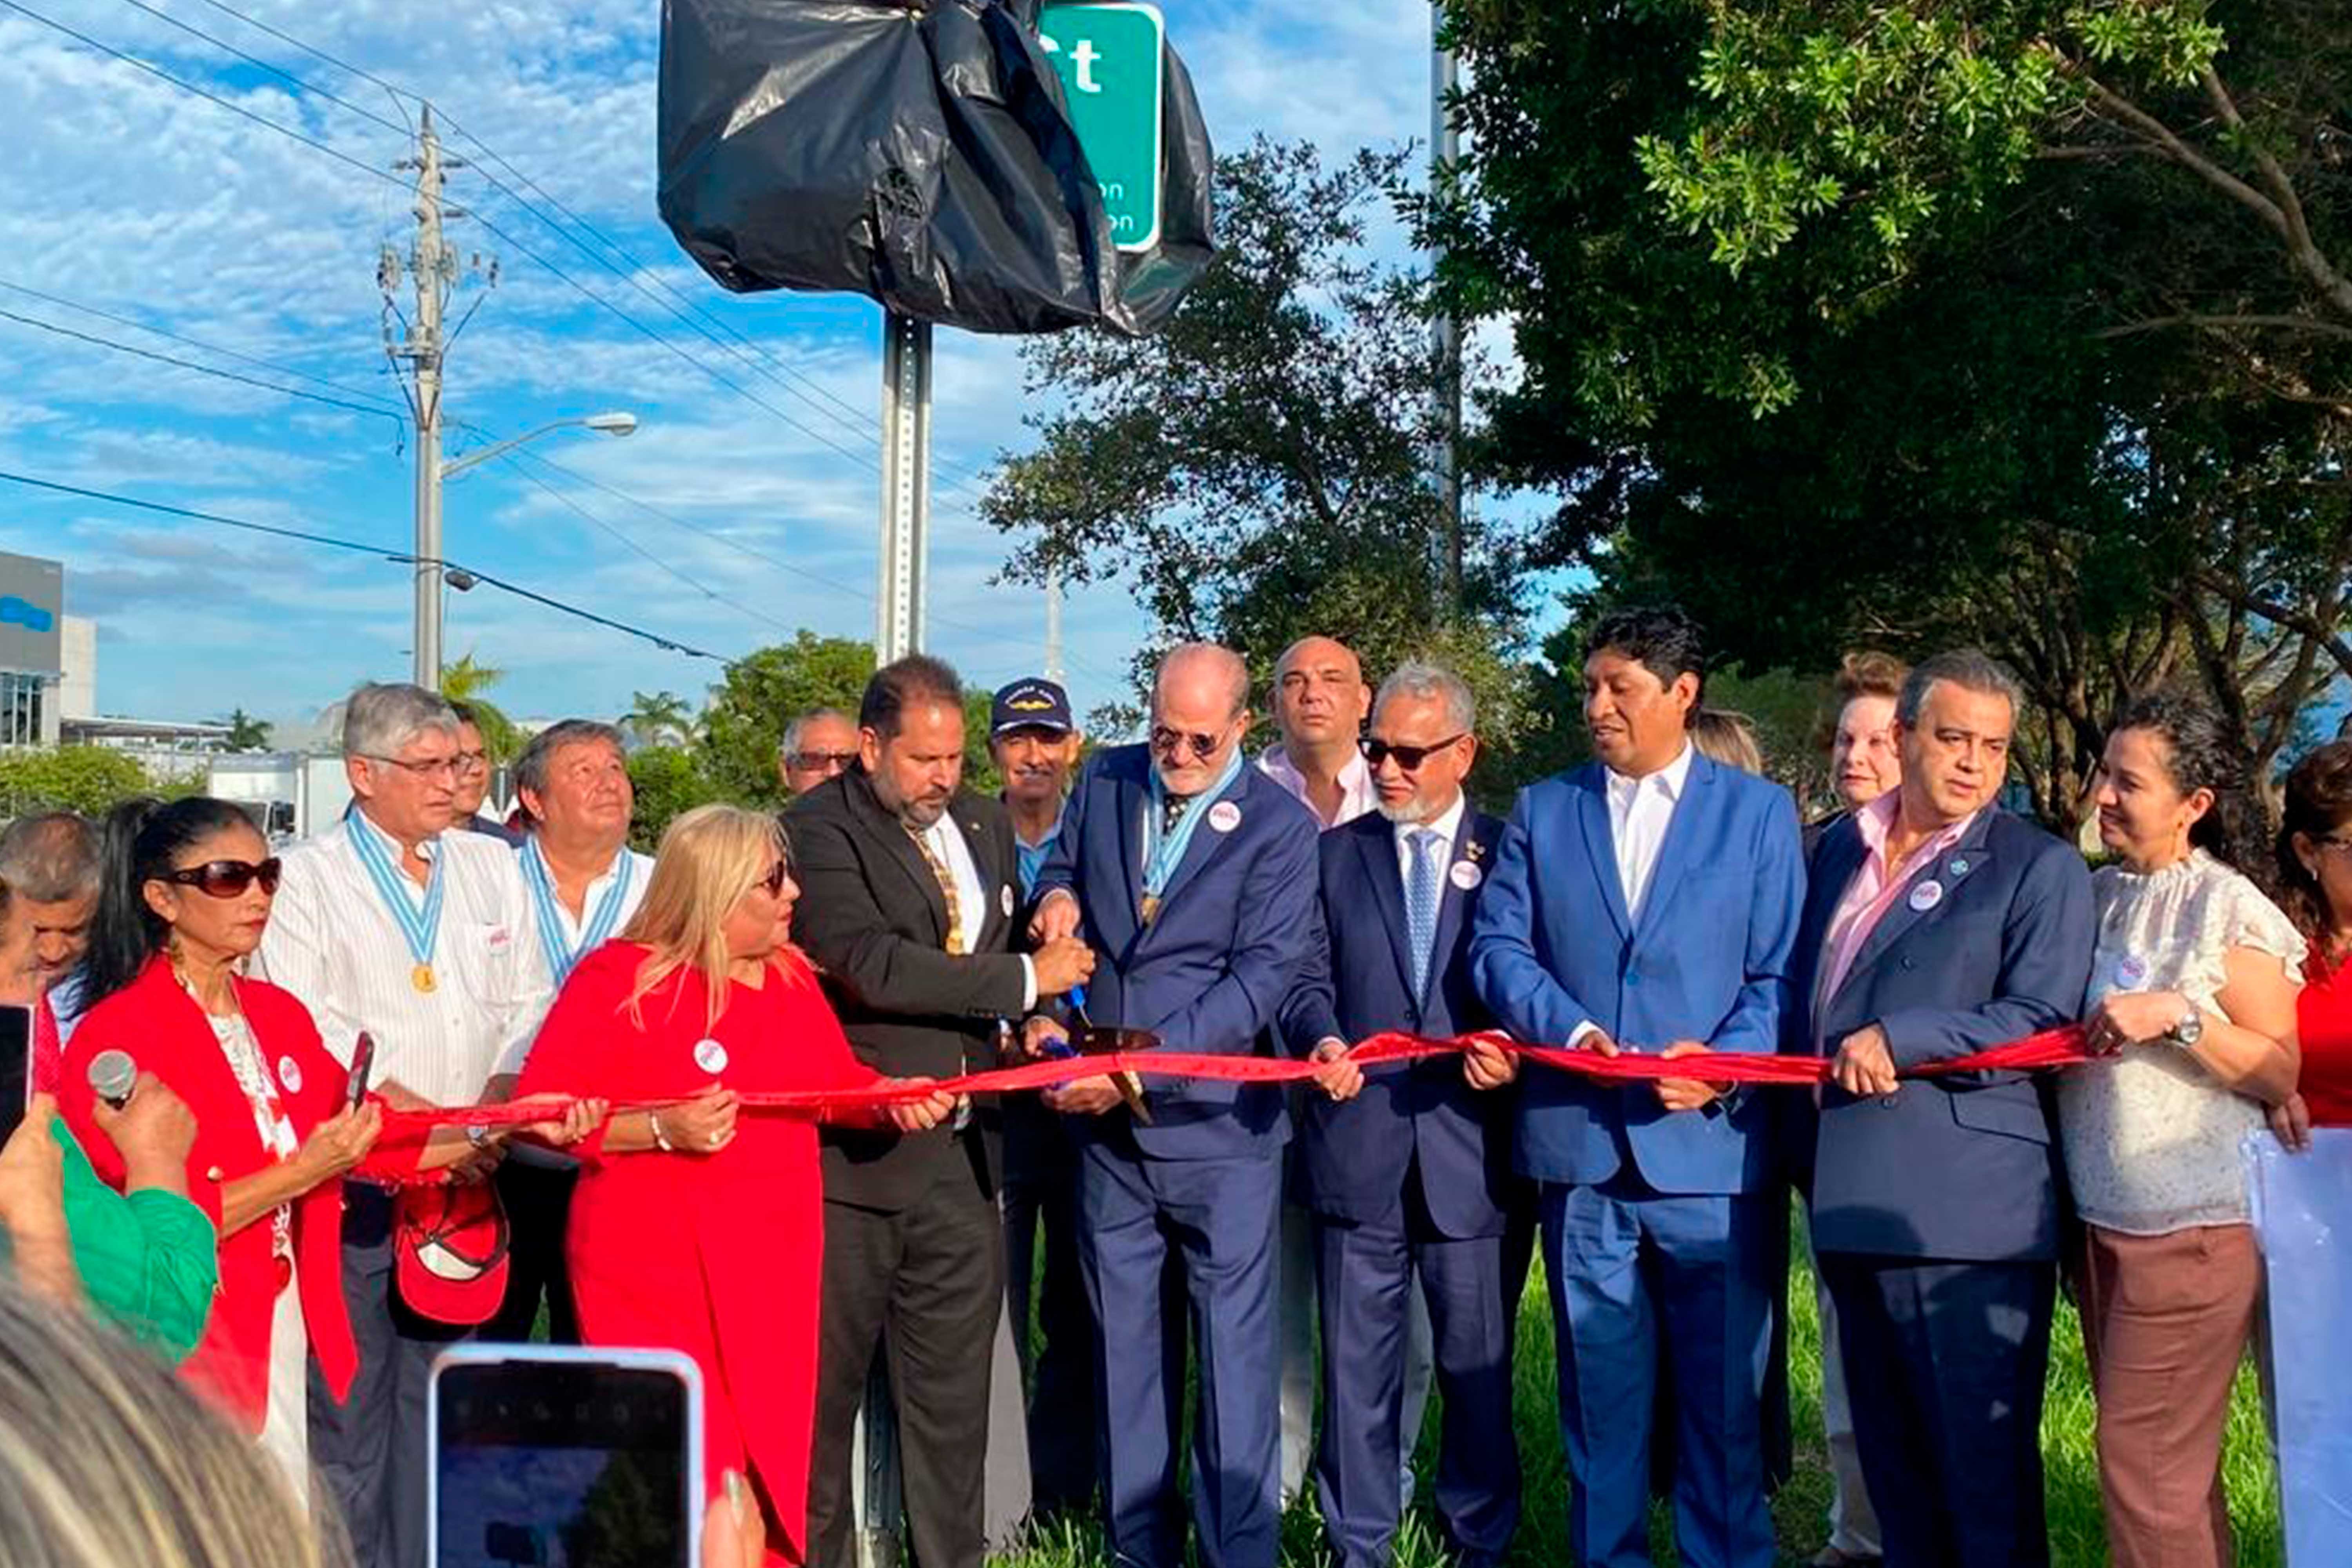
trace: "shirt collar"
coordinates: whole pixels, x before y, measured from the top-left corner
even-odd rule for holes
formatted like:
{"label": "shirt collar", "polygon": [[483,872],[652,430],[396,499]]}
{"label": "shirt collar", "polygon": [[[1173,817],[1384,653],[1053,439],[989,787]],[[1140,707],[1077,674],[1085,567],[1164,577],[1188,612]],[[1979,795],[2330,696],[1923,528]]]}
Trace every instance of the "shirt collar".
{"label": "shirt collar", "polygon": [[1016,826],[1014,832],[1015,842],[1020,847],[1034,851],[1043,849],[1049,846],[1058,837],[1063,824],[1063,814],[1058,812],[1055,818],[1040,837],[1033,842],[1023,837]]}
{"label": "shirt collar", "polygon": [[1658,772],[1637,778],[1611,769],[1606,770],[1608,788],[1613,799],[1631,799],[1645,786],[1664,795],[1670,803],[1678,801],[1685,787],[1696,752],[1687,738],[1675,759]]}
{"label": "shirt collar", "polygon": [[1433,818],[1419,823],[1395,823],[1391,825],[1397,842],[1406,843],[1411,833],[1418,829],[1425,829],[1436,832],[1444,843],[1450,847],[1455,844],[1466,810],[1467,794],[1458,793],[1454,802],[1446,810]]}
{"label": "shirt collar", "polygon": [[[394,865],[398,865],[404,851],[402,844],[372,818],[355,799],[346,819],[353,831],[367,834],[387,850]],[[438,855],[441,836],[436,835],[420,841],[415,849],[419,858],[430,861]]]}
{"label": "shirt collar", "polygon": [[[1884,858],[1886,842],[1893,830],[1900,805],[1900,790],[1895,788],[1853,811],[1857,827],[1870,859],[1876,862]],[[1913,858],[1929,850],[1938,851],[1961,838],[1987,808],[1981,806],[1963,817],[1946,825],[1922,842],[1913,852]]]}

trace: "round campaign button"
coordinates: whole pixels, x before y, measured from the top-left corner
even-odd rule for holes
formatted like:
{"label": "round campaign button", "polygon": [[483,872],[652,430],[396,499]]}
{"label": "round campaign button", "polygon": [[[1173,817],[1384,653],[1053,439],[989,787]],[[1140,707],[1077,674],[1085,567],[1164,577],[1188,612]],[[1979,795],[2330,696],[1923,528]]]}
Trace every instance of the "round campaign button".
{"label": "round campaign button", "polygon": [[1000,905],[1003,914],[1009,919],[1014,912],[1014,897],[1013,889],[1009,883],[1000,887]]}
{"label": "round campaign button", "polygon": [[2126,991],[2136,991],[2143,987],[2147,982],[2149,972],[2147,961],[2137,954],[2126,953],[2118,958],[2116,968],[2116,989]]}
{"label": "round campaign button", "polygon": [[1915,885],[1908,895],[1908,905],[1913,911],[1923,913],[1933,910],[1941,902],[1945,890],[1941,883],[1932,879]]}
{"label": "round campaign button", "polygon": [[303,1079],[299,1064],[289,1056],[281,1056],[278,1065],[278,1077],[286,1092],[297,1094],[301,1092]]}
{"label": "round campaign button", "polygon": [[1483,881],[1483,872],[1478,865],[1466,859],[1454,863],[1449,871],[1449,879],[1455,887],[1465,891],[1475,889]]}
{"label": "round campaign button", "polygon": [[693,1058],[697,1066],[707,1072],[715,1073],[722,1071],[729,1063],[729,1054],[725,1047],[714,1038],[703,1038],[693,1047]]}
{"label": "round campaign button", "polygon": [[1229,833],[1237,828],[1243,819],[1240,808],[1231,801],[1221,801],[1212,807],[1207,817],[1208,825],[1218,833]]}

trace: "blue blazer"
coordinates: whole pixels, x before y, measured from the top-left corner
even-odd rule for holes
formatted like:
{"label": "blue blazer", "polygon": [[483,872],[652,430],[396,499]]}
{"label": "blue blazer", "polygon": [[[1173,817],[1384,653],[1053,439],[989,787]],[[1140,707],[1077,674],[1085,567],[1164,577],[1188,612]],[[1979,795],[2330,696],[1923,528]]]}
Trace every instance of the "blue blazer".
{"label": "blue blazer", "polygon": [[[1403,884],[1392,824],[1375,813],[1326,832],[1319,841],[1321,912],[1328,937],[1282,1009],[1282,1037],[1293,1055],[1304,1056],[1327,1037],[1354,1042],[1388,1028],[1443,1037],[1491,1027],[1494,1020],[1470,984],[1470,917],[1481,897],[1504,825],[1473,809],[1465,809],[1442,889],[1428,978],[1419,994],[1412,987]],[[1318,1215],[1361,1222],[1392,1213],[1404,1200],[1406,1174],[1417,1158],[1424,1205],[1441,1235],[1453,1239],[1502,1235],[1512,1179],[1509,1167],[1511,1090],[1480,1093],[1466,1083],[1457,1057],[1369,1068],[1360,1095],[1339,1104],[1309,1086],[1304,1092],[1300,1157],[1307,1203]],[[1480,879],[1465,889],[1451,867],[1468,867],[1460,876]]]}
{"label": "blue blazer", "polygon": [[[1082,935],[1097,955],[1087,1007],[1093,1023],[1153,1030],[1170,1052],[1255,1055],[1274,1024],[1281,1002],[1322,942],[1315,884],[1317,825],[1311,814],[1277,784],[1247,764],[1220,803],[1234,805],[1240,818],[1228,831],[1205,819],[1195,831],[1149,927],[1141,922],[1143,813],[1150,807],[1150,759],[1145,746],[1104,749],[1089,761],[1066,805],[1061,832],[1038,879],[1037,897],[1063,888],[1078,898]],[[1288,1139],[1289,1125],[1279,1087],[1148,1077],[1143,1080],[1152,1123],[1138,1125],[1123,1106],[1098,1117],[1071,1116],[1067,1124],[1078,1138],[1131,1136],[1138,1153],[1158,1159],[1230,1157],[1267,1153]]]}
{"label": "blue blazer", "polygon": [[[2095,937],[2095,914],[2087,865],[2074,848],[2022,819],[1989,807],[1950,850],[1915,877],[1912,887],[1936,880],[1943,894],[1925,911],[1906,893],[1885,914],[1834,995],[1814,1005],[1828,924],[1867,850],[1852,818],[1831,826],[1816,847],[1794,982],[1802,1005],[1792,1010],[1790,1050],[1832,1054],[1847,1035],[1874,1022],[1883,1028],[1898,1068],[1963,1056],[2078,1018],[2084,997]],[[1975,1073],[1905,1081],[1895,1095],[1864,1100],[1825,1088],[1812,1141],[1811,1234],[1819,1250],[1952,1261],[2042,1261],[2056,1257],[2063,1177],[2045,1084],[2022,1073]]]}
{"label": "blue blazer", "polygon": [[[1685,1037],[1725,1052],[1769,1053],[1778,1047],[1803,889],[1798,819],[1792,799],[1781,786],[1695,754],[1636,921],[1628,916],[1615,858],[1604,768],[1597,763],[1540,782],[1519,794],[1473,924],[1472,960],[1475,986],[1505,1027],[1522,1040],[1562,1046],[1588,1020],[1622,1044],[1653,1051]],[[1770,1138],[1763,1097],[1735,1092],[1698,1112],[1666,1112],[1647,1082],[1615,1086],[1549,1068],[1528,1068],[1519,1080],[1517,1163],[1524,1173],[1547,1183],[1600,1184],[1629,1165],[1656,1193],[1726,1194],[1756,1191],[1768,1182]]]}

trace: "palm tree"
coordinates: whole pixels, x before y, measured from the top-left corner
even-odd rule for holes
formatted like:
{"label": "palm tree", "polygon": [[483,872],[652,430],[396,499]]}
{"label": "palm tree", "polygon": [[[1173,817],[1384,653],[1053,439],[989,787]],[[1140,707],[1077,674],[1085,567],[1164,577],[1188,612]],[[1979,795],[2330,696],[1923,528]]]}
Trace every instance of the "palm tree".
{"label": "palm tree", "polygon": [[672,743],[684,744],[691,736],[692,712],[687,700],[674,692],[665,690],[653,693],[632,692],[632,707],[620,721],[620,727],[641,745]]}
{"label": "palm tree", "polygon": [[268,747],[273,725],[246,712],[241,707],[235,708],[224,721],[229,728],[224,742],[230,752],[257,752]]}
{"label": "palm tree", "polygon": [[514,722],[499,709],[480,694],[503,678],[504,670],[478,664],[470,650],[457,663],[443,667],[440,695],[453,703],[464,703],[474,715],[492,766],[509,764],[520,752],[523,738]]}

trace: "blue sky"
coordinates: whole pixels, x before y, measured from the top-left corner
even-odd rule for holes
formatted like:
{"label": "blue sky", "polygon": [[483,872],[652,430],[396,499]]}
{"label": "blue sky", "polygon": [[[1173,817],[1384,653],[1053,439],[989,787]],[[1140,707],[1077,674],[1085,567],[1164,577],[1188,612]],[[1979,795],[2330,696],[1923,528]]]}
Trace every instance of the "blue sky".
{"label": "blue sky", "polygon": [[[660,298],[686,298],[760,344],[756,357],[730,357],[475,174],[454,174],[449,198],[482,215],[452,229],[459,252],[497,258],[496,286],[467,285],[457,308],[481,300],[449,359],[449,415],[501,435],[606,408],[635,411],[644,426],[625,440],[567,432],[530,448],[554,462],[488,463],[448,487],[446,556],[731,658],[801,627],[869,637],[878,481],[871,434],[878,374],[878,310],[864,300],[797,295],[728,296],[684,261],[653,211],[658,6],[650,0],[497,0],[455,7],[376,0],[229,0],[248,17],[432,100],[460,129],[448,142],[519,191],[516,171],[620,244],[614,266]],[[0,310],[261,377],[299,370],[306,391],[354,402],[400,399],[385,359],[377,255],[413,228],[401,189],[14,13],[0,11],[0,93],[14,105],[10,195],[0,216]],[[70,612],[99,620],[101,709],[148,717],[205,719],[236,706],[296,725],[361,679],[406,675],[411,586],[403,566],[0,485],[0,548],[64,560]],[[404,550],[411,538],[411,458],[393,420],[204,377],[0,320],[14,373],[0,386],[0,469]],[[1221,149],[1260,132],[1344,150],[1422,138],[1427,126],[1427,1],[1166,0],[1171,39],[1189,61]],[[976,519],[972,475],[1024,438],[1015,342],[942,331],[936,379],[931,646],[981,683],[1030,672],[1043,658],[1041,595],[991,584],[1007,542]],[[202,0],[26,0],[30,8],[377,169],[405,154],[392,96]],[[446,647],[508,670],[498,698],[519,714],[616,713],[638,689],[700,696],[718,668],[480,590],[449,597]],[[1066,607],[1071,685],[1082,709],[1111,697],[1146,621],[1120,589],[1096,587]],[[490,224],[793,420],[719,385],[485,227]],[[160,12],[343,97],[308,94],[173,26]],[[104,310],[209,346],[198,351],[26,292]]]}

